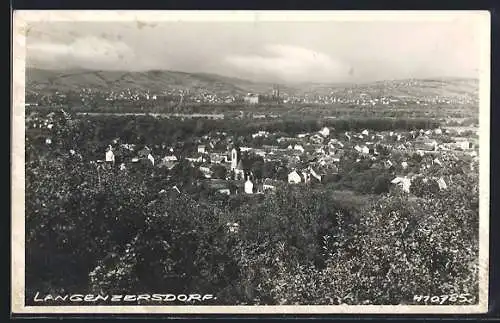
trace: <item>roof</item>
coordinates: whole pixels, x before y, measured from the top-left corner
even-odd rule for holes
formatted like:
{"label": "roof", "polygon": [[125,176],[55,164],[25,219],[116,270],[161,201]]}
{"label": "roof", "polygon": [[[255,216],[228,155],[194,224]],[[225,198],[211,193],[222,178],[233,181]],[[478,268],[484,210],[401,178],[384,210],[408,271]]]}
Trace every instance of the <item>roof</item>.
{"label": "roof", "polygon": [[240,159],[236,167],[236,169],[241,170],[245,169],[243,167],[243,165],[242,160]]}
{"label": "roof", "polygon": [[148,148],[144,148],[142,149],[138,152],[138,155],[141,157],[147,157],[151,152],[152,151]]}

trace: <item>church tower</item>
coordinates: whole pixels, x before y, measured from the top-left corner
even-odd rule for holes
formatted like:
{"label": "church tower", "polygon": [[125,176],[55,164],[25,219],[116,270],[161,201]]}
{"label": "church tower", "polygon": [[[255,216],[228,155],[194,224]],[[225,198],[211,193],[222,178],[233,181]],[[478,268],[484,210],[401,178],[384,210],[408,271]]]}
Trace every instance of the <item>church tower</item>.
{"label": "church tower", "polygon": [[231,171],[233,171],[237,168],[240,158],[240,152],[238,148],[237,147],[233,147],[231,150]]}

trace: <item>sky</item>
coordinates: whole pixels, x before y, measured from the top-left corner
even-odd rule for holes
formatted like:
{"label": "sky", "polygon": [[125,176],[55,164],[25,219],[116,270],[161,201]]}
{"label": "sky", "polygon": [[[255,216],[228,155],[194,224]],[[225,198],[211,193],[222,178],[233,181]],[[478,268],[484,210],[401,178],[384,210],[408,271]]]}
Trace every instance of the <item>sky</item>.
{"label": "sky", "polygon": [[28,66],[50,69],[69,69],[80,68],[100,70],[141,71],[150,70],[168,70],[199,73],[211,73],[259,81],[296,83],[307,82],[329,83],[340,82],[359,82],[394,79],[436,77],[477,77],[480,63],[480,30],[478,24],[463,18],[459,20],[439,21],[364,21],[268,22],[166,21],[153,23],[125,22],[33,22],[29,24],[26,46],[27,50],[26,61]]}

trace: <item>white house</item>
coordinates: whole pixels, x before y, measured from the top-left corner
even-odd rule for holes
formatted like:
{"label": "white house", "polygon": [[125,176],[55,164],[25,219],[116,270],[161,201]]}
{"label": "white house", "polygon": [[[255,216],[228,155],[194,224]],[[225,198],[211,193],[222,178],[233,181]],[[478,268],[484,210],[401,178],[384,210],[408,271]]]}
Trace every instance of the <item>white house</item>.
{"label": "white house", "polygon": [[152,164],[154,166],[155,161],[153,156],[150,154],[149,153],[147,157],[148,159]]}
{"label": "white house", "polygon": [[470,145],[469,141],[465,140],[458,140],[460,141],[456,141],[454,144],[455,147],[463,150],[467,150],[469,149],[471,145]]}
{"label": "white house", "polygon": [[408,167],[408,163],[405,161],[404,160],[401,164],[402,168],[405,169]]}
{"label": "white house", "polygon": [[250,179],[246,179],[248,180],[244,183],[244,190],[246,194],[253,194],[253,189],[254,185]]}
{"label": "white house", "polygon": [[219,189],[218,192],[222,194],[229,195],[230,195],[230,189],[228,188],[222,188],[224,189]]}
{"label": "white house", "polygon": [[365,136],[368,136],[369,134],[368,130],[364,129],[366,130],[364,130],[360,133]]}
{"label": "white house", "polygon": [[45,143],[49,145],[53,142],[52,141],[51,138],[46,138]]}
{"label": "white house", "polygon": [[197,152],[200,153],[204,153],[206,152],[206,148],[205,145],[199,145],[197,149]]}
{"label": "white house", "polygon": [[233,233],[238,233],[239,229],[239,224],[237,223],[233,223],[229,222],[227,223],[228,231],[228,232]]}
{"label": "white house", "polygon": [[330,131],[328,127],[325,127],[318,132],[324,137],[328,137],[330,135]]}
{"label": "white house", "polygon": [[114,163],[115,161],[115,156],[112,150],[111,146],[109,146],[108,150],[106,152],[105,157],[105,161],[108,162]]}
{"label": "white house", "polygon": [[409,193],[410,191],[411,181],[409,178],[405,177],[395,177],[391,182],[391,183],[399,186],[404,192]]}
{"label": "white house", "polygon": [[163,161],[167,162],[172,161],[178,161],[178,158],[176,156],[172,155],[170,156],[165,156],[163,159]]}
{"label": "white house", "polygon": [[440,191],[441,190],[443,190],[447,189],[447,185],[443,178],[439,178],[439,180],[437,182],[439,186]]}
{"label": "white house", "polygon": [[292,171],[292,172],[288,174],[288,183],[296,184],[301,182],[303,180],[297,171]]}
{"label": "white house", "polygon": [[199,169],[203,174],[205,177],[206,178],[211,178],[212,172],[210,168],[205,166],[200,166]]}
{"label": "white house", "polygon": [[305,151],[302,145],[301,145],[295,144],[297,145],[294,145],[293,149],[299,151],[303,153]]}
{"label": "white house", "polygon": [[269,178],[266,178],[263,182],[263,190],[265,191],[269,190],[273,191],[277,188],[276,187]]}

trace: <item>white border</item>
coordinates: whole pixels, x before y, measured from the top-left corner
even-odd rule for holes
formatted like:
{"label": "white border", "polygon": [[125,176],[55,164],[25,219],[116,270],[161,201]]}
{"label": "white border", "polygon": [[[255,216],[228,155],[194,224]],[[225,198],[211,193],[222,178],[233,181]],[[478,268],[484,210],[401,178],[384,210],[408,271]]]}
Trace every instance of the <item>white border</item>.
{"label": "white border", "polygon": [[[13,127],[12,140],[12,228],[12,282],[11,311],[16,314],[31,313],[142,313],[180,313],[199,314],[204,313],[245,314],[321,314],[340,313],[363,314],[412,314],[420,313],[431,314],[486,313],[488,308],[489,231],[489,209],[490,99],[490,13],[486,11],[298,11],[100,11],[34,11],[15,11],[13,22],[13,96],[12,123]],[[480,284],[479,305],[463,306],[426,306],[422,305],[374,306],[357,305],[353,306],[241,306],[59,306],[24,306],[24,272],[25,260],[24,231],[24,181],[25,175],[24,162],[25,144],[24,131],[25,117],[24,113],[25,59],[25,47],[27,27],[28,22],[84,21],[95,22],[140,21],[144,22],[167,21],[215,21],[219,22],[258,21],[288,22],[323,21],[451,21],[456,19],[464,19],[475,20],[481,28],[481,36],[480,101],[480,209],[479,280]]]}

